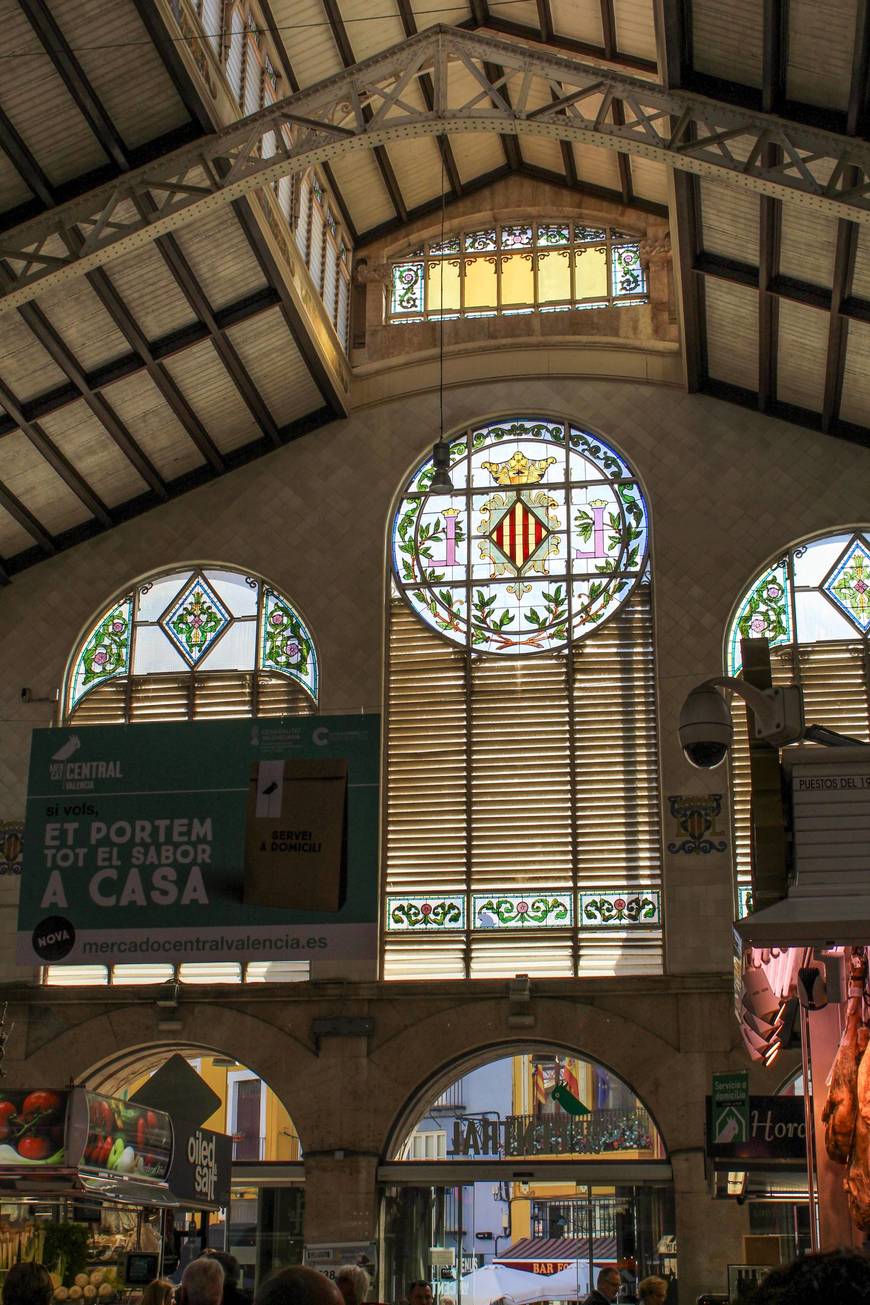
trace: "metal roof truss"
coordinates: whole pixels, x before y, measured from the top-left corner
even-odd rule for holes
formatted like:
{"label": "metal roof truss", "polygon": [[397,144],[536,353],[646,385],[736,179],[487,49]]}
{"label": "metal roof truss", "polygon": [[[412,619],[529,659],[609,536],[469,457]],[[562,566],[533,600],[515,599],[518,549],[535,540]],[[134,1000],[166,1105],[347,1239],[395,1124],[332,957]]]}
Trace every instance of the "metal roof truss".
{"label": "metal roof truss", "polygon": [[[11,272],[0,301],[7,310],[33,298],[48,286],[81,274],[287,174],[344,153],[408,137],[476,132],[550,137],[648,157],[695,175],[717,176],[764,195],[791,200],[861,223],[870,222],[870,145],[862,141],[653,83],[503,40],[455,28],[433,27],[366,61],[121,178],[0,236],[0,253]],[[407,88],[427,77],[430,83],[432,109],[409,101]],[[550,102],[530,109],[534,81],[545,81]],[[475,85],[457,96],[453,71]],[[495,63],[502,75],[492,82],[486,72]],[[276,152],[262,157],[264,138]]]}

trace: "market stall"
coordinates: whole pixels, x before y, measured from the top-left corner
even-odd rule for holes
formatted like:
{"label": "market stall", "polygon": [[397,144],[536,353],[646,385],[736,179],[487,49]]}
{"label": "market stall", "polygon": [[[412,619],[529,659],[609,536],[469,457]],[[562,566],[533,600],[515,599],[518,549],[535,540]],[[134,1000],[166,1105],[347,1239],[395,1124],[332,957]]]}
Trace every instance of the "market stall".
{"label": "market stall", "polygon": [[171,1118],[165,1111],[75,1088],[71,1090],[0,1091],[0,1276],[21,1259],[42,1263],[51,1272],[57,1302],[93,1302],[98,1305],[121,1301],[163,1270],[167,1211],[218,1210],[229,1198],[231,1139]]}

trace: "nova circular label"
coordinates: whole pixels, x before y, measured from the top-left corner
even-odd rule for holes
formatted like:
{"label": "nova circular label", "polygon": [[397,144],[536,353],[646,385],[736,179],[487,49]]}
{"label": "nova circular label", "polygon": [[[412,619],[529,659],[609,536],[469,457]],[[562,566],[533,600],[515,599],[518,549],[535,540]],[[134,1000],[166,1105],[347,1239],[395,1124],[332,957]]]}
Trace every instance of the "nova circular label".
{"label": "nova circular label", "polygon": [[75,944],[76,935],[74,927],[70,921],[62,917],[52,916],[41,921],[32,932],[32,949],[43,962],[56,962],[62,960],[71,952]]}

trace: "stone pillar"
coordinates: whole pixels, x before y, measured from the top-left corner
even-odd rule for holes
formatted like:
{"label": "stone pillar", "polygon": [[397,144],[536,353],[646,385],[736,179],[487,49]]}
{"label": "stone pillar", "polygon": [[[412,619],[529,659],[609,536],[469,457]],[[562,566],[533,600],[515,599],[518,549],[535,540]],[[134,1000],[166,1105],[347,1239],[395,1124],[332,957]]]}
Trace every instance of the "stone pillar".
{"label": "stone pillar", "polygon": [[749,1232],[748,1205],[739,1206],[735,1200],[713,1200],[705,1175],[703,1151],[692,1148],[671,1154],[675,1200],[679,1299],[680,1305],[694,1305],[698,1295],[704,1292],[724,1293],[727,1289],[727,1264],[744,1262],[743,1237]]}
{"label": "stone pillar", "polygon": [[335,1241],[368,1241],[377,1239],[378,1211],[376,1173],[379,1161],[377,1156],[350,1154],[337,1151],[328,1155],[319,1154],[305,1157],[305,1201],[304,1234],[306,1244]]}

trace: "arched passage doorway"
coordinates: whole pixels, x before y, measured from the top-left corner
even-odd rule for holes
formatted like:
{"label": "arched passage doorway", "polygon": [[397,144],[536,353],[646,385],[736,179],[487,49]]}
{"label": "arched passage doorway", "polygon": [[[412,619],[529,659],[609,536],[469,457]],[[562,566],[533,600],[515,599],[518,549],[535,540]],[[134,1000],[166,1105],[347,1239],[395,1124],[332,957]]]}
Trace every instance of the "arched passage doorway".
{"label": "arched passage doorway", "polygon": [[166,1255],[169,1268],[179,1270],[206,1247],[229,1250],[240,1263],[242,1286],[252,1290],[277,1267],[303,1260],[304,1193],[301,1144],[298,1131],[282,1099],[256,1068],[212,1046],[200,1043],[167,1041],[119,1050],[89,1068],[79,1079],[81,1085],[107,1096],[130,1098],[158,1072],[181,1060],[212,1094],[213,1111],[197,1121],[204,1127],[232,1138],[233,1178],[229,1205],[215,1214],[171,1220]]}
{"label": "arched passage doorway", "polygon": [[676,1275],[674,1216],[670,1166],[663,1137],[647,1107],[634,1090],[606,1066],[563,1047],[529,1044],[481,1053],[440,1074],[403,1109],[390,1138],[390,1162],[383,1167],[381,1234],[383,1299],[399,1299],[413,1280],[428,1281],[439,1305],[489,1305],[507,1298],[519,1305],[583,1299],[602,1269],[618,1270],[628,1290],[646,1274]]}

